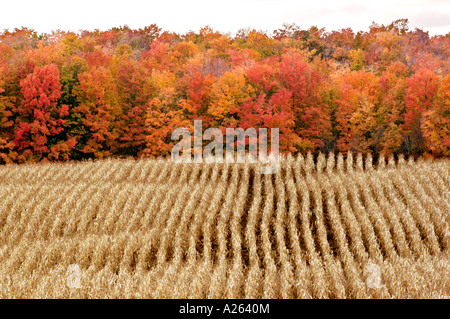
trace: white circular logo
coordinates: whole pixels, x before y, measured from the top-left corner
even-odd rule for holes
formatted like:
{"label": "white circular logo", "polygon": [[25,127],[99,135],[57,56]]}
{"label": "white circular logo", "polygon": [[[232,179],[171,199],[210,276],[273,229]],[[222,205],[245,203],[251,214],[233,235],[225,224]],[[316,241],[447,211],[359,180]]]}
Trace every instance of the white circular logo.
{"label": "white circular logo", "polygon": [[368,275],[367,276],[366,283],[369,288],[377,289],[381,288],[381,271],[379,266],[375,264],[371,263],[367,265],[365,270]]}
{"label": "white circular logo", "polygon": [[67,287],[72,288],[81,288],[81,270],[78,264],[72,264],[68,266],[67,271],[67,276],[66,283]]}

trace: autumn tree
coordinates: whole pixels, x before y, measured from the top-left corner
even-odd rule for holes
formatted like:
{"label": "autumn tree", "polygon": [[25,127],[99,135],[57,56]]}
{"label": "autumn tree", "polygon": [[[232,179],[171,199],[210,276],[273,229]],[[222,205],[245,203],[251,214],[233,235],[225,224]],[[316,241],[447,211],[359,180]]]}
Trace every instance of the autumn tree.
{"label": "autumn tree", "polygon": [[120,103],[119,107],[121,108],[120,115],[116,120],[116,124],[118,135],[117,152],[121,154],[135,156],[142,155],[146,145],[146,118],[148,102],[152,97],[153,91],[153,87],[147,70],[142,67],[140,63],[132,58],[127,52],[118,57],[117,68],[117,92]]}
{"label": "autumn tree", "polygon": [[28,160],[39,160],[43,159],[54,160],[68,160],[71,150],[74,148],[77,141],[75,137],[64,139],[64,129],[63,124],[67,121],[64,119],[69,113],[69,109],[67,105],[61,105],[59,102],[61,95],[60,73],[56,65],[52,64],[43,67],[37,68],[21,82],[21,91],[24,97],[19,113],[18,126],[15,133],[15,137],[14,142],[19,152],[20,150],[19,160],[23,161]]}
{"label": "autumn tree", "polygon": [[342,61],[346,59],[350,50],[354,49],[354,44],[355,34],[351,28],[347,28],[337,31],[332,31],[325,40],[327,44],[327,48],[325,54],[330,58],[330,57],[337,61]]}
{"label": "autumn tree", "polygon": [[450,156],[450,75],[448,75],[441,80],[436,98],[431,109],[426,110],[423,115],[423,123],[421,127],[423,131],[423,136],[426,142],[427,148],[433,153],[439,155]]}
{"label": "autumn tree", "polygon": [[259,94],[264,93],[268,94],[269,96],[274,93],[274,91],[280,86],[276,77],[276,70],[274,66],[263,63],[258,63],[247,69],[246,74],[249,82]]}
{"label": "autumn tree", "polygon": [[143,154],[150,156],[156,156],[161,155],[165,156],[170,155],[170,151],[175,142],[171,140],[171,134],[174,129],[180,127],[185,127],[189,129],[193,129],[193,123],[183,116],[183,108],[177,103],[176,98],[175,81],[176,79],[174,74],[168,71],[162,71],[154,70],[151,75],[151,82],[154,88],[154,97],[148,101],[145,120],[146,130],[146,147]]}
{"label": "autumn tree", "polygon": [[313,69],[304,61],[305,57],[301,53],[294,51],[283,54],[279,73],[279,82],[290,92],[290,104],[294,113],[295,127],[295,131],[302,139],[303,143],[301,149],[302,151],[313,150],[324,145],[324,141],[330,132],[330,119],[324,102],[319,93],[319,89],[321,78],[319,73]]}
{"label": "autumn tree", "polygon": [[183,69],[184,74],[183,75],[178,82],[178,86],[181,96],[178,103],[187,118],[192,120],[197,119],[202,119],[207,125],[210,121],[210,117],[207,113],[210,100],[212,87],[216,80],[216,77],[212,74],[208,72],[204,72],[202,61],[197,59],[192,59]]}
{"label": "autumn tree", "polygon": [[405,150],[408,154],[417,153],[421,154],[429,149],[425,139],[423,129],[425,113],[433,112],[437,94],[439,82],[437,75],[430,70],[423,67],[412,76],[406,80],[407,84],[407,87],[405,95],[405,109],[403,130],[404,136],[404,146]]}
{"label": "autumn tree", "polygon": [[236,71],[234,72],[227,72],[218,79],[213,85],[211,91],[210,105],[207,112],[212,117],[212,125],[216,127],[221,126],[233,126],[237,123],[231,116],[231,108],[240,106],[249,99],[253,91],[252,87],[247,83],[243,72]]}
{"label": "autumn tree", "polygon": [[375,153],[382,152],[386,154],[400,152],[403,141],[403,135],[402,128],[404,121],[407,68],[402,62],[395,62],[387,68],[379,79],[379,83],[381,91],[381,96],[380,105],[378,110],[377,125],[372,135],[373,143],[373,150]]}
{"label": "autumn tree", "polygon": [[117,140],[119,136],[119,130],[116,125],[116,121],[122,114],[117,92],[117,84],[110,70],[102,66],[93,66],[87,71],[83,73],[79,76],[79,83],[74,89],[74,93],[78,101],[78,105],[73,111],[74,118],[78,119],[77,136],[79,142],[77,146],[77,151],[88,157],[102,158],[112,155],[117,148]]}
{"label": "autumn tree", "polygon": [[377,126],[377,112],[380,96],[380,92],[378,84],[378,79],[373,73],[362,71],[354,71],[344,75],[339,81],[339,96],[336,101],[337,105],[337,111],[336,115],[337,127],[340,133],[337,143],[338,148],[341,152],[345,152],[349,150],[356,152],[366,152],[372,149],[375,145],[375,140],[373,135]]}
{"label": "autumn tree", "polygon": [[2,87],[6,84],[6,63],[0,59],[0,153],[1,163],[9,163],[13,162],[17,158],[17,154],[14,149],[15,145],[13,140],[14,138],[14,124],[13,113],[14,107],[11,98],[7,95],[4,94],[6,90]]}
{"label": "autumn tree", "polygon": [[257,129],[262,128],[279,128],[279,148],[281,151],[294,152],[302,145],[302,139],[294,132],[295,124],[295,117],[290,103],[291,93],[285,89],[280,89],[269,98],[263,93],[253,100],[248,100],[240,107],[232,107],[231,110],[236,115],[239,120],[239,126],[244,129],[253,128]]}

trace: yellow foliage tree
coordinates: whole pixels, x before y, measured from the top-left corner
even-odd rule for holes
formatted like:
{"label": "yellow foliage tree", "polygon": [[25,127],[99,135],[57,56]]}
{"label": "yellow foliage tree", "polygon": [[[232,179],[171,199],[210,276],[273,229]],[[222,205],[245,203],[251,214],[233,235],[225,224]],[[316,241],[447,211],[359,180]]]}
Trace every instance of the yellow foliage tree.
{"label": "yellow foliage tree", "polygon": [[227,72],[222,75],[212,87],[211,96],[211,104],[208,110],[208,114],[212,117],[213,123],[219,125],[223,123],[225,119],[229,117],[231,108],[242,105],[247,99],[249,99],[253,92],[253,88],[247,83],[243,71],[236,71],[234,72]]}

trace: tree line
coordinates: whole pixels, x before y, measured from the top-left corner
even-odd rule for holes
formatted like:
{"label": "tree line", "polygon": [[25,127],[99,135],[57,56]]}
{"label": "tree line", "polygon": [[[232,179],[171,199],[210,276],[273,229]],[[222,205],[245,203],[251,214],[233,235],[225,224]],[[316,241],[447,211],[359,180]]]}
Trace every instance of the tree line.
{"label": "tree line", "polygon": [[0,33],[0,163],[76,160],[117,156],[167,156],[176,142],[171,140],[171,132],[177,127],[186,127],[192,131],[195,118],[203,121],[203,128],[216,127],[224,130],[228,127],[279,128],[281,152],[321,152],[402,153],[410,155],[431,154],[437,156],[450,156],[450,34],[431,37],[421,29],[409,30],[407,19],[399,19],[386,26],[373,23],[367,32],[354,32],[351,28],[328,32],[315,26],[305,30],[292,23],[270,33],[251,29],[242,29],[234,35],[220,33],[208,27],[182,34],[164,31],[156,25],[134,30],[126,26],[103,31],[81,31],[77,33],[60,31],[42,35],[26,27]]}

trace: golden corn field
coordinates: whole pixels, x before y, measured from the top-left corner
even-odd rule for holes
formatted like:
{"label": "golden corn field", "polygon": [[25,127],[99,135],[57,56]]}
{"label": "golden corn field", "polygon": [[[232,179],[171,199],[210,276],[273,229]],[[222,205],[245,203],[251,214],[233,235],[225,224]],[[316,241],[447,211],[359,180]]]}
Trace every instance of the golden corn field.
{"label": "golden corn field", "polygon": [[261,174],[259,164],[244,163],[177,164],[168,159],[116,159],[62,163],[0,166],[0,298],[450,298],[450,159],[381,158],[375,162],[370,155],[350,154],[346,155],[289,156],[281,158],[280,169],[274,174]]}

